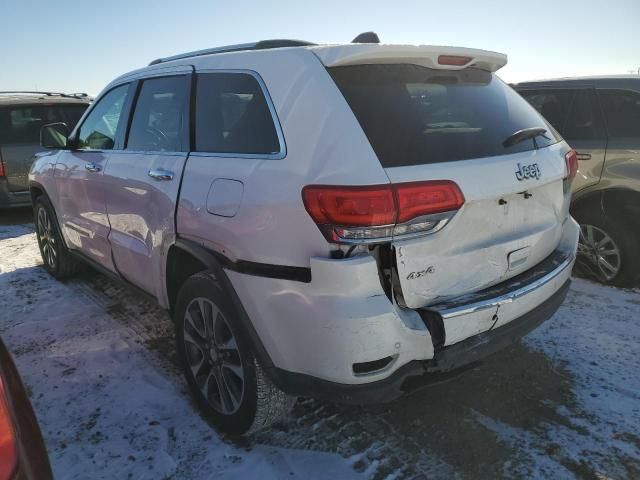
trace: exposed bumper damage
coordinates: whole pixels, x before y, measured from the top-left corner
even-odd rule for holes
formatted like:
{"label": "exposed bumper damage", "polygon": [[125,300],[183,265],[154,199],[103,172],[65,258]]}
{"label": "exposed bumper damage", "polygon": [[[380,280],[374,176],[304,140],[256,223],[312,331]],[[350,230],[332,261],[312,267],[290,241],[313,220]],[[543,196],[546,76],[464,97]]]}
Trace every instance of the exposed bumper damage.
{"label": "exposed bumper damage", "polygon": [[[565,222],[562,240],[553,254],[535,267],[507,281],[480,291],[416,310],[398,307],[383,288],[375,258],[365,255],[344,259],[313,258],[311,262],[312,281],[308,283],[248,276],[237,272],[227,272],[274,364],[273,378],[280,387],[292,394],[318,396],[346,402],[382,402],[391,400],[401,394],[408,379],[427,376],[433,379],[452,370],[477,361],[515,341],[552,316],[566,295],[574,259],[578,233],[578,225],[570,218]],[[286,341],[279,335],[286,331]]]}

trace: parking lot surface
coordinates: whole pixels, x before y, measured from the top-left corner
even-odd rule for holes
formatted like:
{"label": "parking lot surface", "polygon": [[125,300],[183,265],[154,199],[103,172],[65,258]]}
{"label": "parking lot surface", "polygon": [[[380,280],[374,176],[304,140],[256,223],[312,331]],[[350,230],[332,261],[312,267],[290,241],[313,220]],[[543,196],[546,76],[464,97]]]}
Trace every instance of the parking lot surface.
{"label": "parking lot surface", "polygon": [[299,400],[289,418],[275,428],[238,443],[219,436],[197,413],[176,364],[172,326],[167,313],[98,273],[90,272],[65,283],[57,282],[44,271],[28,212],[13,212],[0,218],[0,334],[13,354],[28,389],[45,438],[56,478],[262,478],[355,478],[378,479],[413,478],[640,478],[640,290],[619,290],[576,278],[564,305],[552,319],[519,343],[450,381],[431,386],[389,405],[372,408],[347,407],[305,399]]}

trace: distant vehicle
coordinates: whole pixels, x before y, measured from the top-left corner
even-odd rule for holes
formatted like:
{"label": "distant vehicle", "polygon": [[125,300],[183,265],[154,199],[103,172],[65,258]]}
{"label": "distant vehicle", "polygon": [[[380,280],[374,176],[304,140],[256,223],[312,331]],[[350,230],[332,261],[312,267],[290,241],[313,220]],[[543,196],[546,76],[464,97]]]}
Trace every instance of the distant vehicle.
{"label": "distant vehicle", "polygon": [[640,131],[640,75],[574,78],[518,83],[514,88],[534,106],[577,152],[579,167],[573,186],[572,214],[581,225],[579,252],[576,268],[596,277],[603,283],[621,286],[634,286],[640,277]]}
{"label": "distant vehicle", "polygon": [[49,480],[53,478],[46,449],[33,409],[12,359],[4,344],[0,338],[0,480]]}
{"label": "distant vehicle", "polygon": [[43,125],[55,122],[64,122],[72,128],[83,114],[91,100],[86,94],[70,94],[47,92],[19,92],[0,92],[0,209],[12,207],[27,206],[31,204],[28,183],[28,173],[35,153],[41,151],[40,140],[40,130]]}
{"label": "distant vehicle", "polygon": [[554,314],[567,293],[580,229],[569,214],[570,188],[577,166],[575,154],[528,103],[493,73],[507,62],[503,54],[466,48],[369,44],[315,45],[298,41],[276,40],[200,51],[155,61],[149,66],[125,75],[110,83],[71,133],[60,123],[43,127],[43,145],[60,150],[42,155],[33,165],[30,178],[38,240],[46,269],[57,278],[69,277],[83,261],[142,290],[172,312],[176,327],[177,346],[187,380],[203,412],[223,431],[240,434],[264,428],[288,410],[293,396],[316,396],[340,402],[368,403],[394,400],[418,380],[474,362],[517,340]]}

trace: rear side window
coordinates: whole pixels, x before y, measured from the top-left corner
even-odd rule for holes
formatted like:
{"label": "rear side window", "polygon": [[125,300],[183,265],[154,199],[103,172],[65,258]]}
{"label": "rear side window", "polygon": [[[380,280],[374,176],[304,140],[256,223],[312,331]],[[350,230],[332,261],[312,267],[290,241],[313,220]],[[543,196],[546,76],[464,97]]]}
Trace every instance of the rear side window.
{"label": "rear side window", "polygon": [[508,154],[535,149],[531,139],[506,147],[502,143],[517,130],[539,126],[548,130],[545,136],[536,137],[537,145],[542,148],[560,140],[538,113],[521,97],[492,73],[477,69],[454,71],[436,70],[414,65],[396,64],[392,65],[364,65],[328,68],[330,73],[352,110],[369,140],[383,167],[392,167],[462,160]]}
{"label": "rear side window", "polygon": [[189,77],[185,76],[175,76],[171,77],[155,78],[144,80],[138,96],[128,137],[127,149],[141,151],[184,151],[188,150],[186,130],[186,112]]}
{"label": "rear side window", "polygon": [[256,78],[249,74],[241,73],[202,73],[197,76],[196,113],[196,151],[216,153],[255,154],[274,154],[280,152],[280,145],[273,118],[261,87]]}
{"label": "rear side window", "polygon": [[564,128],[573,96],[573,91],[568,89],[554,90],[542,89],[544,90],[528,90],[519,92],[562,136],[566,138]]}
{"label": "rear side window", "polygon": [[88,105],[84,104],[58,104],[54,105],[22,105],[0,109],[0,143],[7,144],[40,144],[40,128],[46,124],[60,122],[66,123],[69,128],[73,129]]}
{"label": "rear side window", "polygon": [[580,89],[575,91],[564,127],[562,133],[563,137],[569,140],[596,140],[605,138],[601,120],[601,114],[599,113],[597,103],[594,96],[593,90]]}
{"label": "rear side window", "polygon": [[80,149],[92,149],[109,150],[114,148],[116,136],[117,132],[121,129],[122,119],[122,114],[130,84],[126,84],[117,87],[111,90],[98,100],[81,125],[78,136]]}
{"label": "rear side window", "polygon": [[521,91],[521,95],[544,116],[547,121],[568,141],[583,140],[595,140],[604,139],[604,132],[600,113],[592,89],[541,89]]}
{"label": "rear side window", "polygon": [[631,139],[636,140],[640,139],[640,92],[625,90],[598,90],[599,99],[600,98],[606,121],[608,133],[610,139]]}

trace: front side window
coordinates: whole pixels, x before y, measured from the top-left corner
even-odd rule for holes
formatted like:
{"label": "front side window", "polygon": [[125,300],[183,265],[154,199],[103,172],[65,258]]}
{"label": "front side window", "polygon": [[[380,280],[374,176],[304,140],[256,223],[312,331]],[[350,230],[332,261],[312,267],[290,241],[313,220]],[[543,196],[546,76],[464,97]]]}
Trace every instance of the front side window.
{"label": "front side window", "polygon": [[[459,71],[437,70],[410,64],[387,64],[383,65],[362,65],[328,68],[329,72],[360,124],[383,167],[394,167],[454,161],[516,153],[550,145],[560,140],[537,111],[494,74],[483,70],[470,68]],[[544,136],[510,145],[504,142],[518,130],[537,127],[548,130]]]}
{"label": "front side window", "polygon": [[275,125],[264,94],[256,78],[249,74],[241,73],[204,73],[198,75],[197,81],[196,110],[196,151],[216,153],[255,154],[272,154],[281,152]]}
{"label": "front side window", "polygon": [[127,143],[126,149],[138,151],[186,151],[188,146],[184,133],[186,124],[186,111],[189,76],[174,76],[170,77],[154,78],[144,80],[136,103]]}
{"label": "front side window", "polygon": [[78,137],[79,142],[78,147],[82,149],[112,150],[115,145],[116,134],[122,127],[123,119],[121,115],[126,101],[129,85],[127,84],[112,89],[99,100],[88,115],[81,126]]}
{"label": "front side window", "polygon": [[0,109],[0,144],[40,144],[40,128],[48,123],[64,122],[72,130],[88,106],[89,105],[79,103],[75,104],[33,105],[22,105]]}
{"label": "front side window", "polygon": [[640,139],[640,93],[635,91],[623,90],[613,90],[598,90],[598,96],[600,98],[606,121],[609,138],[615,140],[635,140]]}

